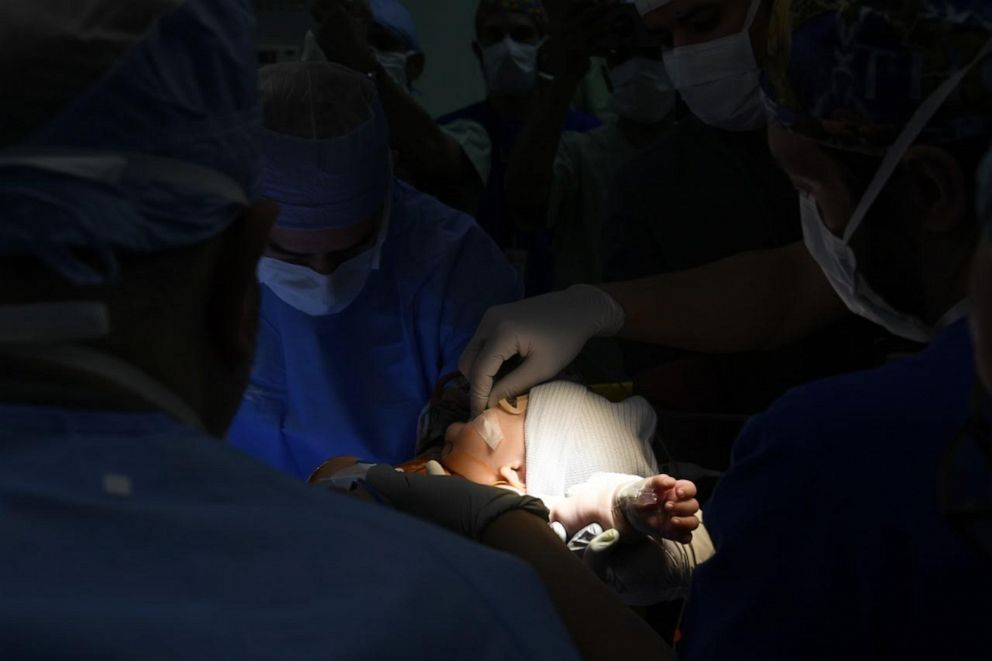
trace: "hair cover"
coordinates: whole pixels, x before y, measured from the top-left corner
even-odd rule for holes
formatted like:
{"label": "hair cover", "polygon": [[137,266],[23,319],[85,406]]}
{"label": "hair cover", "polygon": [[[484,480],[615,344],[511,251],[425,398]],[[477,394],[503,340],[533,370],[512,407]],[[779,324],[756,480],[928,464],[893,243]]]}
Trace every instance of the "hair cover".
{"label": "hair cover", "polygon": [[348,227],[367,220],[382,207],[391,177],[388,130],[375,85],[368,77],[336,64],[325,62],[294,62],[266,66],[260,72],[259,87],[265,127],[259,138],[263,156],[261,195],[280,204],[279,226],[297,229],[323,229]]}
{"label": "hair cover", "polygon": [[541,0],[480,0],[476,14],[476,25],[477,29],[488,16],[494,13],[503,12],[521,13],[531,18],[542,32],[548,30],[548,16]]}
{"label": "hair cover", "polygon": [[[104,282],[116,276],[115,252],[151,252],[197,243],[218,233],[234,220],[258,174],[258,160],[253,141],[258,124],[253,16],[246,0],[73,0],[4,0],[0,9],[0,77],[2,118],[26,104],[44,117],[39,125],[0,152],[0,254],[33,254],[73,282]],[[88,248],[103,257],[103,272],[98,272],[72,255],[75,248]],[[42,81],[48,87],[40,101],[16,84],[18,74],[23,80]]]}
{"label": "hair cover", "polygon": [[[919,105],[935,88],[974,59],[992,35],[992,4],[987,0],[775,0],[769,33],[768,58],[763,86],[773,121],[833,147],[876,154],[890,145]],[[953,95],[945,102],[918,139],[922,142],[934,144],[987,135],[992,131],[992,58],[986,57],[969,72]]]}
{"label": "hair cover", "polygon": [[391,31],[404,41],[408,50],[422,52],[415,23],[413,17],[407,8],[398,0],[370,0],[370,6],[373,22]]}

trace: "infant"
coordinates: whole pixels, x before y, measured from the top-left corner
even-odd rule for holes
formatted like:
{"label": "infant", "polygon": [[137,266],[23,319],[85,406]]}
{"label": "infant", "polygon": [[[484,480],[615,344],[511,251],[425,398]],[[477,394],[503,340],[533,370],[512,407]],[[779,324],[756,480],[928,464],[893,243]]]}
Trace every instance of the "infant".
{"label": "infant", "polygon": [[[578,384],[558,380],[532,388],[528,395],[501,403],[468,422],[460,422],[468,418],[464,379],[440,389],[420,420],[419,458],[400,465],[401,470],[422,471],[439,461],[445,472],[479,483],[514,489],[541,498],[549,509],[553,529],[628,603],[642,605],[685,596],[694,567],[714,553],[712,544],[701,522],[695,484],[659,473],[652,446],[658,419],[644,398],[634,396],[616,404]],[[369,467],[353,458],[336,458],[325,463],[311,477],[311,482],[329,482],[342,487]],[[620,533],[605,543],[608,552],[589,553],[588,549],[602,549],[611,528]]]}
{"label": "infant", "polygon": [[569,538],[593,522],[606,529],[615,528],[626,538],[640,533],[681,542],[690,542],[692,530],[698,527],[696,489],[692,482],[658,474],[658,467],[651,447],[657,419],[649,404],[641,397],[632,397],[620,403],[611,402],[580,385],[557,380],[531,389],[529,395],[512,403],[505,401],[467,423],[451,423],[446,432],[439,462],[450,472],[478,483],[511,487],[542,499],[551,511],[551,521],[559,523]]}

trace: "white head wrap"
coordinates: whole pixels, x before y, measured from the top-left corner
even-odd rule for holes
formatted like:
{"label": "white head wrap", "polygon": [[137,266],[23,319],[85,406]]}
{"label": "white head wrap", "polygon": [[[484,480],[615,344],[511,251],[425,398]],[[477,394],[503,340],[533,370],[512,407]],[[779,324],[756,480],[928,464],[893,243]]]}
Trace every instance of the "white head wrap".
{"label": "white head wrap", "polygon": [[530,393],[525,425],[526,477],[528,493],[544,496],[564,496],[570,487],[584,482],[597,472],[621,473],[646,477],[657,473],[657,464],[651,447],[657,424],[657,417],[650,405],[642,397],[633,397],[619,403],[613,403],[580,385],[563,381],[556,381],[533,388]]}

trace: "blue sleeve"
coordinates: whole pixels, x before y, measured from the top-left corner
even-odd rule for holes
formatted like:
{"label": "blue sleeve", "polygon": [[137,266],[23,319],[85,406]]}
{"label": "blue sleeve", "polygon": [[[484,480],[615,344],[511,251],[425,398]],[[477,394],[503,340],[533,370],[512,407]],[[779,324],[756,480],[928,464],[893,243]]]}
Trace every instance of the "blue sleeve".
{"label": "blue sleeve", "polygon": [[474,221],[466,216],[465,221],[471,223],[460,243],[459,249],[447,278],[446,294],[441,312],[440,353],[441,358],[440,375],[456,371],[460,355],[474,334],[483,315],[489,307],[519,300],[523,294],[523,289],[516,272],[494,242]]}
{"label": "blue sleeve", "polygon": [[281,470],[296,474],[300,470],[291,454],[283,432],[283,424],[287,403],[287,387],[281,335],[267,316],[274,294],[262,285],[261,298],[261,311],[252,373],[238,410],[227,432],[227,439],[233,446],[262,461]]}
{"label": "blue sleeve", "polygon": [[816,503],[825,500],[810,497],[823,487],[823,458],[808,456],[816,449],[805,445],[806,438],[791,435],[787,430],[802,427],[802,421],[784,425],[768,414],[752,419],[735,444],[733,466],[721,481],[706,508],[706,523],[718,552],[696,570],[682,628],[683,640],[679,658],[685,661],[703,659],[812,659],[828,653],[844,634],[828,625],[839,620],[833,606],[822,601],[834,593],[828,583],[833,573],[831,544],[825,542],[831,531],[824,531],[826,513],[818,510]]}

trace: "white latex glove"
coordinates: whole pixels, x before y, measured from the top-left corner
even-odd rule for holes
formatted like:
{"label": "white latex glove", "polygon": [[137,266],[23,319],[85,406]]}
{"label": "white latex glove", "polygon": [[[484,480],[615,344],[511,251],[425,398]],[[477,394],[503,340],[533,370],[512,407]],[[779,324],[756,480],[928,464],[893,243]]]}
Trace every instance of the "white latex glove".
{"label": "white latex glove", "polygon": [[[495,406],[501,399],[518,395],[535,385],[553,378],[575,358],[591,337],[615,335],[624,325],[624,310],[603,290],[587,285],[575,285],[565,290],[490,308],[483,317],[479,327],[460,358],[459,369],[469,379],[472,413],[477,416],[487,407]],[[518,354],[524,362],[494,385],[493,380],[503,363]]]}

